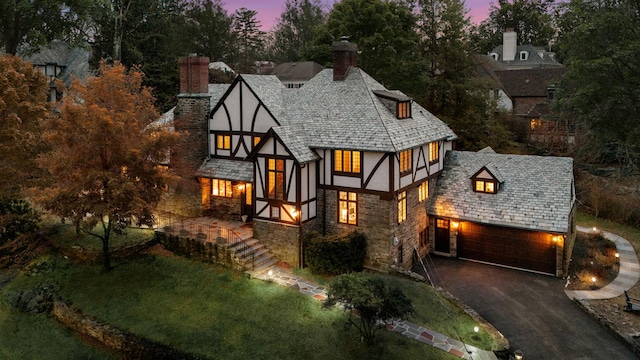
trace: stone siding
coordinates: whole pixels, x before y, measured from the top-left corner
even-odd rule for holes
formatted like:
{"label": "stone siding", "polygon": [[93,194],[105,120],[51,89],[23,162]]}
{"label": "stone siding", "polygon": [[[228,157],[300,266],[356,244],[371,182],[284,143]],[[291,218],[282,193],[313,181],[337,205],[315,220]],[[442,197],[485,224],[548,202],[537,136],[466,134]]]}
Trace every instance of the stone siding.
{"label": "stone siding", "polygon": [[[287,263],[295,267],[299,267],[300,263],[300,233],[301,229],[298,225],[293,225],[264,220],[254,219],[253,224],[253,237],[263,243],[278,259]],[[313,228],[314,225],[313,221],[303,225],[302,230]]]}
{"label": "stone siding", "polygon": [[170,166],[180,175],[185,178],[193,178],[195,173],[202,164],[208,154],[207,115],[209,111],[209,95],[200,95],[196,96],[180,96],[176,107],[174,111],[174,123],[175,131],[182,134],[181,142],[172,152],[170,160]]}

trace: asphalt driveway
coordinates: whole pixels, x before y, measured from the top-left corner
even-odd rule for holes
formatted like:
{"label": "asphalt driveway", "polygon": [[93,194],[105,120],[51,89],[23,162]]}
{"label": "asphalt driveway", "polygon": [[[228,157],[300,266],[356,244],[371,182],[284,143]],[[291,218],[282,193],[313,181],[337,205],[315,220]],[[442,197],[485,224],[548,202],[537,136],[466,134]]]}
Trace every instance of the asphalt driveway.
{"label": "asphalt driveway", "polygon": [[526,360],[541,359],[617,359],[637,359],[634,353],[607,329],[583,311],[563,293],[564,281],[553,277],[461,260],[432,256],[432,266],[427,267],[435,283],[454,295],[475,310],[486,320],[494,325],[509,341],[511,350],[521,349]]}

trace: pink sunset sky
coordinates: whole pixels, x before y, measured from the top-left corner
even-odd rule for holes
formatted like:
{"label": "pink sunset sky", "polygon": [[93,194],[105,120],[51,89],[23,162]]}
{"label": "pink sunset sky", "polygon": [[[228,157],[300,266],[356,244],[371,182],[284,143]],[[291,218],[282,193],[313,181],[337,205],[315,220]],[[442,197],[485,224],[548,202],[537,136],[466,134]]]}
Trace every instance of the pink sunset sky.
{"label": "pink sunset sky", "polygon": [[[286,0],[223,0],[224,6],[230,14],[242,7],[257,11],[257,18],[260,22],[262,31],[268,31],[275,24],[277,19],[283,11]],[[478,23],[485,19],[488,13],[491,2],[491,0],[467,0],[465,3],[466,8],[470,10],[468,14],[471,18],[471,22]],[[320,0],[327,12],[331,9],[333,5],[338,0]]]}

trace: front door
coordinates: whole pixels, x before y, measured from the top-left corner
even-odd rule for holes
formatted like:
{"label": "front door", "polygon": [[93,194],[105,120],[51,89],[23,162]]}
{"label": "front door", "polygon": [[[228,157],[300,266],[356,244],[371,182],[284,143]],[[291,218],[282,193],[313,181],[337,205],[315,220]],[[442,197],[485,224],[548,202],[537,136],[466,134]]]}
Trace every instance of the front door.
{"label": "front door", "polygon": [[242,215],[247,215],[247,218],[249,222],[252,218],[253,213],[252,190],[252,184],[250,183],[246,183],[245,185],[242,202]]}
{"label": "front door", "polygon": [[450,234],[449,227],[450,221],[443,219],[436,219],[435,238],[435,252],[445,253],[450,254]]}

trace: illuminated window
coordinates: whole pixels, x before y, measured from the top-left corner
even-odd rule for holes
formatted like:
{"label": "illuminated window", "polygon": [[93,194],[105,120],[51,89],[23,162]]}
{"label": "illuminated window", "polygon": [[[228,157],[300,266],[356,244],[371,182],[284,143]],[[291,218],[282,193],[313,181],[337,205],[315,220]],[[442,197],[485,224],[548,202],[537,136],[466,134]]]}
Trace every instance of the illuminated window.
{"label": "illuminated window", "polygon": [[361,163],[360,158],[360,151],[339,150],[335,150],[334,153],[334,169],[336,172],[353,173],[360,173],[360,167]]}
{"label": "illuminated window", "polygon": [[476,179],[475,181],[474,179],[474,191],[479,192],[492,193],[496,193],[496,185],[494,181],[488,180],[480,180]]}
{"label": "illuminated window", "polygon": [[268,159],[267,180],[268,198],[277,199],[284,199],[284,160],[280,159]]}
{"label": "illuminated window", "polygon": [[254,136],[253,139],[253,146],[255,147],[260,142],[261,138],[260,136]]}
{"label": "illuminated window", "polygon": [[438,162],[439,158],[439,143],[437,142],[431,142],[433,143],[429,143],[429,162],[430,164]]}
{"label": "illuminated window", "polygon": [[406,219],[407,215],[406,206],[406,192],[402,192],[398,194],[398,223],[402,223]]}
{"label": "illuminated window", "polygon": [[424,200],[428,199],[429,195],[428,181],[426,181],[421,184],[420,185],[418,189],[419,193],[419,202],[423,202]]}
{"label": "illuminated window", "polygon": [[408,173],[410,173],[412,169],[412,150],[407,150],[400,152],[400,171],[401,175]]}
{"label": "illuminated window", "polygon": [[397,105],[397,118],[400,119],[410,118],[411,116],[411,112],[410,103],[409,101],[406,101],[402,102],[398,102]]}
{"label": "illuminated window", "polygon": [[232,188],[231,181],[227,180],[216,179],[212,179],[212,195],[214,196],[227,197],[232,197]]}
{"label": "illuminated window", "polygon": [[339,212],[338,219],[340,223],[345,223],[355,225],[357,222],[357,194],[352,192],[339,191]]}
{"label": "illuminated window", "polygon": [[225,150],[229,150],[230,148],[230,135],[217,135],[216,148],[218,149]]}

